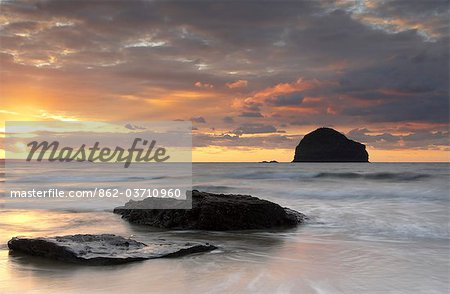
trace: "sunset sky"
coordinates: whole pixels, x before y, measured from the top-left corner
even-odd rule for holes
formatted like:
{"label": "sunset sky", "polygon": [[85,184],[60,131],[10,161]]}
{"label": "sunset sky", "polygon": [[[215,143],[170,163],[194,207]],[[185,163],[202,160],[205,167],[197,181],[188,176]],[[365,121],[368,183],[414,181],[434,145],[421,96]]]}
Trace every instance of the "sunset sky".
{"label": "sunset sky", "polygon": [[171,1],[167,2],[93,1],[0,1],[0,127],[4,128],[4,121],[41,120],[105,121],[172,120],[191,120],[193,124],[193,161],[254,161],[267,160],[292,161],[295,146],[305,134],[321,126],[332,127],[367,145],[371,161],[449,161],[449,26],[448,1],[273,1]]}

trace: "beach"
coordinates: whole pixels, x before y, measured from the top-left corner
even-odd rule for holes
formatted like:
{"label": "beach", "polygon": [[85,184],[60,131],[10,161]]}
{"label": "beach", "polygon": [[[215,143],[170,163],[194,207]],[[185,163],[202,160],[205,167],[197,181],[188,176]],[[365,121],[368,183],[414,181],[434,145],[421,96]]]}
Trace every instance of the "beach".
{"label": "beach", "polygon": [[[328,164],[324,163],[193,163],[193,188],[208,192],[232,194],[250,194],[302,212],[310,218],[306,223],[294,229],[241,232],[171,231],[130,224],[100,205],[89,209],[82,202],[78,210],[62,211],[50,207],[46,210],[10,210],[7,205],[0,212],[0,293],[42,292],[51,293],[69,293],[176,292],[221,293],[225,292],[296,293],[446,293],[449,286],[449,271],[448,192],[449,166],[445,163],[373,163],[369,164],[341,163]],[[146,243],[160,239],[211,242],[220,248],[211,252],[174,259],[151,260],[123,265],[96,267],[67,264],[9,252],[6,243],[12,236],[51,236],[78,233],[114,233]],[[141,181],[170,181],[181,175],[174,174],[172,179],[142,178]]]}

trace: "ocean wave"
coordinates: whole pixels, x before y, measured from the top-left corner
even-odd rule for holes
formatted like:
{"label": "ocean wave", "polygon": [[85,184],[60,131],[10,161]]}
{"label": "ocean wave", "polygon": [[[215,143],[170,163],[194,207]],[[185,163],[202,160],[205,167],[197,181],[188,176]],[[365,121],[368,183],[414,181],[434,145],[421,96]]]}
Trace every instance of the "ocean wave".
{"label": "ocean wave", "polygon": [[428,174],[412,173],[408,172],[402,173],[391,173],[387,172],[371,173],[361,173],[349,172],[339,173],[325,172],[321,172],[314,176],[314,178],[327,178],[350,179],[359,179],[382,180],[405,181],[411,181],[423,179],[431,177],[432,176]]}
{"label": "ocean wave", "polygon": [[292,172],[283,172],[275,171],[273,172],[257,172],[235,173],[231,173],[223,174],[224,177],[242,179],[256,179],[254,180],[263,179],[287,179],[310,178],[314,178],[317,174],[318,173]]}
{"label": "ocean wave", "polygon": [[99,177],[91,176],[81,176],[77,175],[67,176],[44,175],[40,176],[31,176],[33,177],[25,176],[8,179],[9,182],[32,183],[63,183],[67,182],[86,183],[100,183],[115,182],[113,183],[122,182],[133,182],[148,181],[164,179],[169,177],[163,176],[115,176],[117,175],[109,176],[97,176]]}
{"label": "ocean wave", "polygon": [[230,186],[226,186],[206,185],[195,185],[191,188],[194,190],[198,190],[203,191],[220,193],[221,192],[227,191],[234,188]]}
{"label": "ocean wave", "polygon": [[384,172],[367,173],[349,172],[252,172],[248,173],[239,173],[224,175],[226,177],[245,179],[292,179],[296,180],[307,179],[346,179],[350,180],[355,179],[379,181],[414,181],[426,179],[432,177],[432,175],[423,173],[404,172],[400,173]]}

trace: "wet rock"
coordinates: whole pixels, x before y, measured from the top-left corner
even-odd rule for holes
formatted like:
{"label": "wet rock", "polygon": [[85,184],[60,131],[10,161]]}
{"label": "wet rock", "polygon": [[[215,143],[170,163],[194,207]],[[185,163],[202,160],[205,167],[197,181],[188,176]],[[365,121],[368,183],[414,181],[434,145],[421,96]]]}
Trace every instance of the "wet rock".
{"label": "wet rock", "polygon": [[147,198],[141,201],[131,201],[120,207],[114,208],[114,213],[120,214],[125,219],[132,223],[141,224],[162,228],[177,229],[213,230],[217,231],[232,230],[263,229],[289,227],[294,227],[303,222],[306,217],[302,214],[296,211],[282,207],[272,202],[247,195],[235,195],[215,194],[193,190],[188,197],[192,197],[192,209],[138,209],[141,207],[148,207],[146,202],[156,201],[151,198]]}
{"label": "wet rock", "polygon": [[178,257],[195,253],[211,251],[217,248],[213,245],[207,244],[175,243],[165,242],[146,244],[134,240],[111,234],[92,235],[88,234],[73,235],[50,237],[30,238],[14,237],[7,243],[10,250],[24,253],[29,255],[43,257],[67,262],[91,265],[103,265],[118,264],[149,259],[169,257]]}
{"label": "wet rock", "polygon": [[365,145],[349,139],[341,133],[331,128],[320,128],[304,136],[296,148],[293,162],[368,162],[368,154]]}

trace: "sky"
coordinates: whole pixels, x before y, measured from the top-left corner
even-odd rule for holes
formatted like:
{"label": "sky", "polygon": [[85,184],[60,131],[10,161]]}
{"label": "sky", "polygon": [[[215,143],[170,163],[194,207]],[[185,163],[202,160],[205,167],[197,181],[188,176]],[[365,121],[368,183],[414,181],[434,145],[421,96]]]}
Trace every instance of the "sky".
{"label": "sky", "polygon": [[353,139],[366,144],[372,161],[449,161],[449,0],[413,1],[375,0],[303,1],[49,1],[0,1],[0,128],[7,121],[119,121],[180,120],[193,121],[193,161],[256,161],[267,160],[292,161],[295,147],[304,135],[321,126],[332,127]]}

